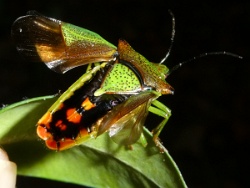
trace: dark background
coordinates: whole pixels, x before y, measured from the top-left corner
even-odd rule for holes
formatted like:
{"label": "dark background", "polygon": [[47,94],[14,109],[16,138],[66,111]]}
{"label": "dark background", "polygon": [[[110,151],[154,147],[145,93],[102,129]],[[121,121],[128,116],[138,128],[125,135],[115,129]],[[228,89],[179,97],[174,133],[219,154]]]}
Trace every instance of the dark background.
{"label": "dark background", "polygon": [[[8,104],[19,101],[25,98],[54,94],[60,90],[64,90],[79,77],[83,74],[85,68],[81,67],[62,75],[57,74],[47,68],[44,64],[27,62],[19,56],[10,37],[11,26],[15,19],[26,14],[27,10],[36,10],[47,16],[56,18],[97,32],[107,40],[116,45],[119,38],[124,38],[139,52],[151,61],[158,62],[163,58],[170,44],[171,26],[171,18],[167,10],[171,9],[176,19],[176,36],[173,49],[166,64],[170,68],[179,63],[204,52],[219,51],[228,51],[244,56],[243,60],[227,56],[210,56],[193,61],[172,74],[167,80],[175,89],[175,96],[163,96],[159,99],[172,109],[172,116],[160,136],[162,140],[179,167],[188,186],[196,188],[203,187],[220,187],[229,188],[250,187],[249,178],[249,152],[250,124],[248,116],[249,112],[250,78],[249,51],[250,3],[242,3],[238,1],[216,1],[206,0],[200,1],[156,0],[152,1],[136,0],[119,1],[111,0],[100,1],[92,0],[87,1],[79,0],[50,1],[46,0],[40,1],[26,0],[22,1],[0,0],[0,104]],[[17,182],[17,187],[30,187],[34,181],[36,187],[51,187],[55,186],[53,182],[29,178],[19,178]],[[155,126],[155,120],[156,116],[152,115],[147,123],[148,128]],[[80,187],[66,184],[56,184],[61,187]]]}

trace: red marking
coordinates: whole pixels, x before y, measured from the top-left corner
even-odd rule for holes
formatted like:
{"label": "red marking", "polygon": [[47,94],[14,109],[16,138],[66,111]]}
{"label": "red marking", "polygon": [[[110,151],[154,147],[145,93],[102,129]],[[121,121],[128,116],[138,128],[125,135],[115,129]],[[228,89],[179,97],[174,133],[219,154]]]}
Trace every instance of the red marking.
{"label": "red marking", "polygon": [[91,102],[88,97],[82,102],[81,106],[86,110],[88,110],[95,107],[96,105]]}
{"label": "red marking", "polygon": [[45,113],[43,117],[38,121],[37,132],[38,136],[42,139],[45,140],[51,137],[53,136],[48,132],[47,133],[47,129],[49,129],[50,128],[49,123],[51,122],[52,118],[52,116],[50,112],[46,112],[48,113]]}
{"label": "red marking", "polygon": [[42,125],[38,125],[37,129],[37,133],[40,138],[44,140],[46,140],[52,137],[53,136],[49,133],[48,133],[46,128],[41,126]]}
{"label": "red marking", "polygon": [[69,121],[73,123],[80,123],[82,117],[81,114],[79,114],[76,110],[76,108],[70,108],[72,109],[68,109],[66,113],[67,119]]}
{"label": "red marking", "polygon": [[67,129],[67,125],[63,124],[63,121],[62,120],[58,120],[55,125],[55,126],[59,128],[63,131]]}
{"label": "red marking", "polygon": [[[45,141],[46,144],[49,149],[56,150],[64,150],[72,147],[81,142],[90,138],[89,131],[85,128],[80,128],[81,118],[82,120],[82,115],[78,113],[76,108],[68,108],[70,109],[65,109],[66,111],[66,117],[69,122],[73,123],[77,126],[79,126],[79,132],[75,139],[67,137],[55,140],[53,136],[57,136],[50,133],[51,126],[50,125],[53,119],[53,112],[49,112],[45,113],[43,117],[38,121],[37,132],[38,136]],[[95,107],[95,104],[92,103],[89,99],[90,98],[86,98],[82,103],[81,105],[86,111],[90,109]],[[67,124],[64,123],[62,119],[57,119],[57,121],[53,125],[60,129],[62,131],[67,131]],[[64,104],[62,103],[58,108],[57,110],[60,110],[64,108]]]}
{"label": "red marking", "polygon": [[[46,145],[49,149],[56,150],[64,150],[72,147],[76,145],[76,144],[75,140],[69,139],[69,138],[62,141],[58,142],[57,142],[51,138],[52,139],[49,139],[45,141]],[[59,143],[59,146],[58,144]]]}
{"label": "red marking", "polygon": [[87,130],[88,129],[82,129],[79,134],[76,139],[66,138],[62,140],[57,142],[51,137],[46,140],[45,141],[46,145],[49,149],[61,151],[62,150],[68,149],[78,144],[79,143],[80,143],[84,140],[86,140],[90,138],[90,136]]}

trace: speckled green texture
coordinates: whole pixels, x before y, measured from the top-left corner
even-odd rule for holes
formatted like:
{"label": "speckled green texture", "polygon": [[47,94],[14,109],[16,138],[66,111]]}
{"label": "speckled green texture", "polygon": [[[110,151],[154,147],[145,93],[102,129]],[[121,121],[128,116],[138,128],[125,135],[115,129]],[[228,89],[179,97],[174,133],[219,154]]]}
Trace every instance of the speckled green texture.
{"label": "speckled green texture", "polygon": [[163,94],[167,94],[171,93],[171,86],[166,82],[165,78],[167,74],[168,70],[168,69],[165,65],[153,63],[149,61],[143,56],[134,50],[127,42],[123,40],[119,40],[118,46],[119,58],[123,60],[124,61],[128,62],[136,69],[137,69],[140,74],[142,78],[144,83],[143,84],[150,87],[154,88],[157,92],[159,92]]}
{"label": "speckled green texture", "polygon": [[141,87],[139,80],[132,70],[130,69],[126,66],[118,63],[119,64],[115,64],[111,71],[109,71],[109,72],[104,80],[104,81],[101,86],[95,93],[96,96],[103,95],[101,94],[108,93],[118,93],[116,94],[125,93],[134,93],[142,88]]}
{"label": "speckled green texture", "polygon": [[115,46],[104,39],[99,35],[96,33],[91,31],[74,25],[67,23],[63,22],[61,28],[64,39],[67,46],[69,46],[74,43],[79,41],[83,41],[87,43],[91,43],[93,45],[99,44],[104,45],[106,45],[112,48],[116,48]]}

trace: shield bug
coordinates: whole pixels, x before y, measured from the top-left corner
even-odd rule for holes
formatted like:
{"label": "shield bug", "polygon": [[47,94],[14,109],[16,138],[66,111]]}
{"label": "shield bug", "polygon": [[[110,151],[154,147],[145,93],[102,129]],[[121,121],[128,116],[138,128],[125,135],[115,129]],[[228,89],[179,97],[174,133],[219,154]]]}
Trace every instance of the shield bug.
{"label": "shield bug", "polygon": [[158,144],[158,136],[166,123],[171,113],[169,109],[163,104],[156,100],[161,94],[173,94],[173,89],[165,80],[168,70],[166,66],[150,62],[144,57],[133,49],[125,40],[119,40],[117,48],[94,32],[51,18],[45,17],[33,11],[24,16],[19,18],[14,22],[12,29],[12,35],[17,45],[17,48],[20,53],[28,57],[33,61],[42,61],[51,69],[59,73],[63,73],[75,67],[82,65],[89,64],[86,73],[81,76],[67,91],[65,91],[38,122],[37,127],[37,135],[44,140],[50,149],[59,150],[67,149],[82,141],[91,137],[95,137],[107,131],[112,139],[117,143],[127,145],[131,145],[137,141],[141,136],[145,120],[149,111],[154,113],[163,117],[164,119],[156,128],[153,133],[154,137],[154,141]]}
{"label": "shield bug", "polygon": [[88,64],[87,71],[61,95],[45,114],[37,123],[37,133],[39,137],[45,141],[49,149],[56,150],[63,150],[74,146],[91,137],[96,137],[108,131],[110,138],[117,143],[129,146],[135,143],[138,139],[143,137],[142,131],[148,111],[164,118],[152,132],[154,141],[158,147],[159,141],[158,136],[167,122],[171,114],[170,109],[156,99],[160,96],[167,94],[173,94],[173,89],[165,80],[170,71],[163,63],[168,56],[173,42],[174,34],[174,18],[172,14],[173,28],[172,32],[171,45],[167,54],[161,63],[153,63],[137,52],[124,40],[119,40],[117,47],[108,42],[99,35],[91,31],[51,18],[41,15],[34,11],[30,11],[27,15],[19,18],[15,21],[12,27],[12,35],[16,43],[19,52],[33,61],[42,61],[51,69],[62,74],[75,67]]}

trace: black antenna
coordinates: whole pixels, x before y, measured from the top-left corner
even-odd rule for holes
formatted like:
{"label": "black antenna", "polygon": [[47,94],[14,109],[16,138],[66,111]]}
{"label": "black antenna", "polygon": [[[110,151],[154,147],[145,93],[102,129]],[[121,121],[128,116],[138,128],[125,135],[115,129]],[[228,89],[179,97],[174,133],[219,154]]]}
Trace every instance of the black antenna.
{"label": "black antenna", "polygon": [[199,55],[189,59],[180,63],[176,65],[172,68],[169,71],[167,75],[167,76],[171,74],[171,73],[179,68],[183,65],[187,63],[191,62],[195,60],[206,56],[215,55],[224,55],[231,56],[235,58],[242,59],[243,57],[233,53],[224,51],[219,51],[217,52],[211,52],[203,53]]}
{"label": "black antenna", "polygon": [[[195,60],[206,56],[215,55],[222,55],[233,56],[231,57],[242,59],[243,57],[233,53],[224,51],[220,51],[216,52],[211,52],[203,53],[199,55],[182,62],[174,66],[174,67],[170,69],[167,75],[167,76],[171,74],[171,73],[179,68],[183,65],[189,62],[191,62]],[[170,10],[168,10],[168,11],[172,18],[172,29],[170,45],[167,52],[165,56],[160,62],[160,64],[164,63],[170,54],[171,51],[173,46],[175,34],[175,17],[172,11]]]}
{"label": "black antenna", "polygon": [[174,15],[171,10],[168,10],[168,11],[172,18],[172,29],[170,45],[168,49],[167,53],[163,59],[161,60],[160,64],[164,63],[170,54],[171,51],[173,46],[175,34],[175,19]]}

